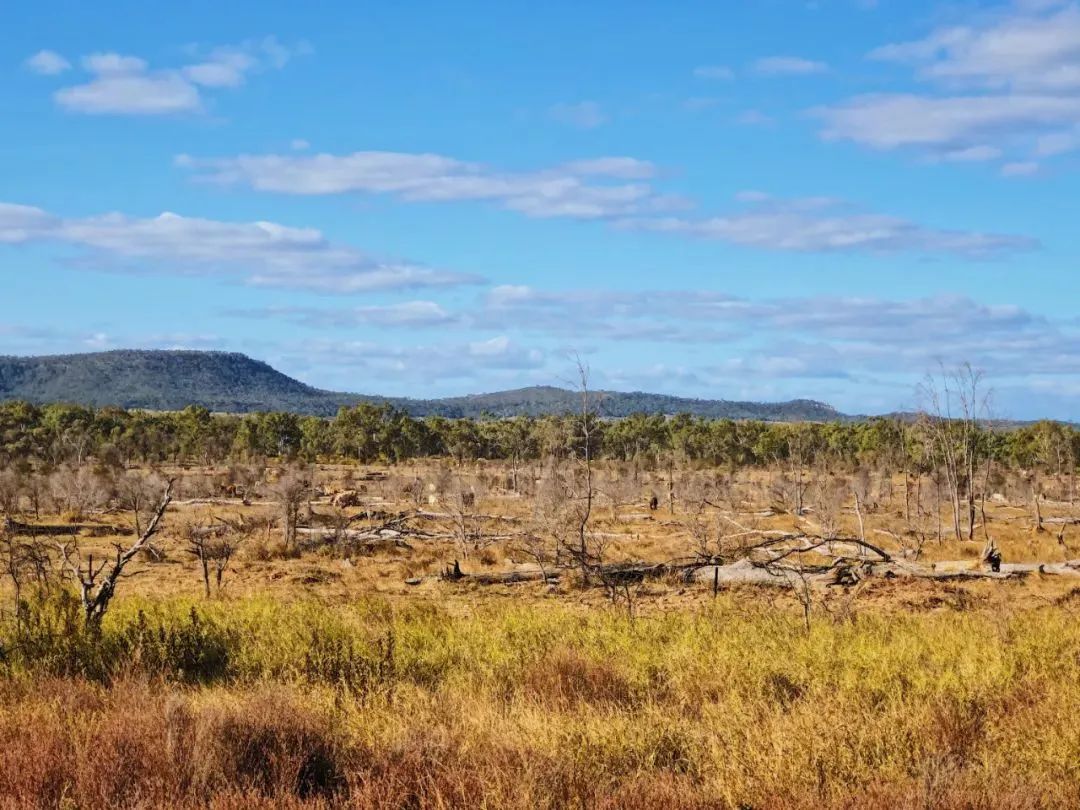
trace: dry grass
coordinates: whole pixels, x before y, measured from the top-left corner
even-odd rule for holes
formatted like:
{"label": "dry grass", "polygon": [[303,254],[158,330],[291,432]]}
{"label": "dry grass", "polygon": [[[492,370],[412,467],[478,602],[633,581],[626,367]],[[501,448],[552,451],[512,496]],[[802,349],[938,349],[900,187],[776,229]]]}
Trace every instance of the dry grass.
{"label": "dry grass", "polygon": [[[873,611],[839,622],[822,618],[807,635],[797,614],[782,607],[754,606],[735,595],[700,610],[680,610],[631,621],[617,612],[546,605],[475,609],[469,617],[419,604],[404,608],[369,601],[348,608],[258,600],[219,603],[200,613],[205,638],[224,639],[226,665],[188,673],[151,646],[163,627],[185,634],[191,606],[175,602],[128,604],[109,618],[100,642],[115,658],[102,683],[48,676],[34,660],[23,660],[0,685],[0,793],[13,807],[216,806],[471,807],[1066,807],[1080,800],[1080,626],[1065,606],[999,613],[981,608],[894,616]],[[140,621],[150,628],[141,644],[120,644]],[[188,662],[182,645],[168,653]]]}
{"label": "dry grass", "polygon": [[[855,590],[829,589],[815,595],[809,634],[793,595],[742,588],[713,598],[706,587],[662,580],[639,590],[633,616],[608,604],[602,589],[580,590],[573,583],[478,587],[431,580],[407,587],[405,578],[437,573],[462,553],[452,540],[414,541],[412,549],[342,555],[329,548],[286,552],[274,531],[253,537],[213,599],[201,598],[201,581],[177,534],[163,537],[164,562],[141,561],[143,574],[125,582],[98,638],[80,631],[76,605],[53,598],[35,603],[31,622],[16,634],[9,613],[0,619],[0,807],[441,808],[1048,808],[1080,806],[1080,603],[1074,581],[1033,576],[1022,583],[870,582]],[[591,529],[608,537],[611,559],[663,560],[688,554],[694,543],[684,503],[649,513],[649,493],[666,490],[663,475],[644,473],[627,505],[598,509]],[[1080,557],[1080,541],[1034,530],[1023,504],[989,503],[990,531],[1010,562]],[[738,520],[756,528],[811,529],[815,515],[769,514],[768,473],[743,470]],[[438,478],[438,468],[396,468],[353,509],[412,510],[407,483]],[[474,511],[536,522],[536,500],[496,488],[483,489]],[[168,521],[208,522],[212,513],[269,517],[274,507],[257,501],[251,505],[182,503]],[[527,561],[513,542],[496,541],[470,551],[467,570],[504,570]],[[865,515],[867,530],[904,534],[901,487]],[[977,560],[982,537],[975,543],[931,539],[923,549],[926,560]],[[326,494],[347,486],[356,468],[324,466],[318,471]],[[114,537],[84,538],[85,549],[107,550]],[[1044,516],[1073,514],[1068,503],[1044,504]],[[849,509],[837,517],[844,532],[857,531]],[[497,468],[460,473],[502,479]],[[508,528],[493,521],[482,528],[493,535]],[[329,514],[326,497],[313,509]]]}

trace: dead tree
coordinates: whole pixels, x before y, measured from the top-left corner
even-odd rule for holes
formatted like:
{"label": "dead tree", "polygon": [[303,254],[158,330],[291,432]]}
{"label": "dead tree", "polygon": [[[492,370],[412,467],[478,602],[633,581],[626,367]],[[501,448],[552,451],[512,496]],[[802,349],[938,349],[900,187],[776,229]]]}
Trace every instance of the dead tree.
{"label": "dead tree", "polygon": [[194,556],[199,563],[204,586],[205,597],[209,598],[211,594],[211,572],[218,594],[222,589],[224,575],[241,543],[254,532],[255,525],[247,523],[241,515],[234,522],[219,518],[219,525],[203,526],[189,526],[185,532],[188,545],[188,552]]}
{"label": "dead tree", "polygon": [[308,499],[311,491],[311,485],[309,479],[298,470],[290,469],[283,473],[273,487],[272,492],[279,502],[282,510],[282,519],[283,541],[284,547],[287,552],[295,548],[298,523],[301,505]]}
{"label": "dead tree", "polygon": [[966,511],[967,522],[966,531],[968,541],[974,539],[976,516],[975,478],[980,452],[979,420],[988,418],[990,394],[982,391],[982,374],[966,363],[950,373],[942,368],[939,382],[929,375],[920,390],[927,405],[926,425],[931,442],[943,466],[952,505],[953,531],[957,540],[963,539],[961,512]]}
{"label": "dead tree", "polygon": [[584,579],[588,582],[590,562],[588,529],[592,511],[594,495],[592,446],[594,438],[595,415],[593,411],[590,396],[588,367],[578,357],[577,362],[578,384],[581,406],[578,438],[581,443],[581,455],[580,460],[584,491],[574,499],[579,506],[577,525],[577,547],[569,550],[571,558],[580,566]]}
{"label": "dead tree", "polygon": [[162,520],[172,499],[173,480],[166,484],[163,495],[143,532],[133,544],[125,550],[117,543],[115,557],[96,564],[92,554],[83,562],[77,543],[59,545],[65,572],[78,584],[86,627],[95,629],[100,628],[101,621],[115,595],[117,586],[128,564],[143,550],[158,531]]}
{"label": "dead tree", "polygon": [[131,512],[136,535],[141,535],[144,521],[147,514],[156,504],[157,493],[160,492],[160,480],[155,481],[156,476],[148,476],[132,469],[119,478],[116,488],[116,504],[122,509]]}

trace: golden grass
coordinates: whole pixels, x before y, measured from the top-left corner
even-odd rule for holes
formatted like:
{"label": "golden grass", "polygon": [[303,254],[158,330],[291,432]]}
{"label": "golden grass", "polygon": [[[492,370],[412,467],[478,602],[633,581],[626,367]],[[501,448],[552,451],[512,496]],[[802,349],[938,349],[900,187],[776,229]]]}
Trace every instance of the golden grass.
{"label": "golden grass", "polygon": [[[869,581],[855,589],[830,588],[814,594],[809,633],[794,594],[740,588],[713,598],[708,588],[675,581],[650,582],[636,592],[634,610],[613,609],[600,588],[580,590],[568,575],[560,585],[472,586],[432,580],[408,587],[405,578],[437,573],[462,550],[449,540],[415,541],[413,551],[382,550],[341,560],[325,548],[287,556],[276,552],[277,534],[242,551],[222,593],[203,600],[195,565],[174,528],[186,520],[208,522],[211,513],[272,514],[273,506],[177,504],[161,542],[165,562],[140,561],[143,575],[124,581],[98,638],[83,631],[75,602],[55,596],[35,601],[28,620],[16,631],[0,586],[0,808],[49,807],[666,808],[1080,808],[1080,590],[1072,579],[1033,576],[1022,582]],[[683,505],[648,513],[648,493],[665,490],[662,473],[644,473],[633,504],[596,510],[591,530],[611,536],[610,558],[656,561],[687,555],[693,546]],[[1034,530],[1023,506],[991,502],[989,531],[1010,562],[1080,557],[1080,542]],[[757,514],[767,506],[767,472],[743,470],[740,521],[757,528],[810,529],[815,515]],[[435,478],[436,469],[392,467],[388,483],[365,495],[365,505],[393,511],[416,508],[401,491],[413,477]],[[534,501],[496,488],[485,490],[475,511],[535,521]],[[494,542],[469,554],[466,570],[504,570],[523,561],[511,543]],[[901,488],[865,516],[867,532],[904,532]],[[929,540],[924,560],[976,560],[983,544]],[[357,469],[323,466],[318,473],[327,490],[343,485]],[[114,538],[87,538],[83,548],[107,553]],[[1067,503],[1044,504],[1044,516],[1073,514]],[[851,509],[839,518],[845,533],[857,531]]]}
{"label": "golden grass", "polygon": [[[378,599],[341,606],[253,599],[195,607],[185,600],[125,601],[111,615],[93,649],[109,653],[104,663],[82,649],[96,682],[50,674],[56,658],[12,657],[0,691],[0,794],[18,806],[251,806],[329,805],[364,807],[1068,807],[1080,802],[1080,626],[1068,605],[1006,611],[975,609],[902,614],[867,612],[840,622],[820,617],[807,634],[797,613],[728,595],[707,606],[629,619],[619,612],[546,604],[476,608],[467,614],[424,604],[396,607]],[[219,650],[218,657],[193,657],[194,648]]]}

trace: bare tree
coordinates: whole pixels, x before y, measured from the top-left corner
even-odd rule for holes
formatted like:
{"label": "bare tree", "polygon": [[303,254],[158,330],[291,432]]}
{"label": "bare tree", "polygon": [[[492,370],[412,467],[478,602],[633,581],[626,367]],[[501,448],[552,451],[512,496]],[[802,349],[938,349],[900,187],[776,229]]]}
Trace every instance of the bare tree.
{"label": "bare tree", "polygon": [[480,482],[467,482],[462,475],[453,478],[444,496],[446,500],[452,524],[452,531],[463,558],[468,559],[469,549],[478,550],[484,545],[484,533],[481,523],[477,518],[476,502],[477,504],[476,488]]}
{"label": "bare tree", "polygon": [[88,466],[75,467],[65,466],[54,471],[49,480],[49,487],[55,510],[59,513],[67,512],[75,516],[81,516],[104,505],[109,493],[104,481]]}
{"label": "bare tree", "polygon": [[575,478],[580,478],[581,488],[574,500],[578,507],[576,541],[576,548],[570,549],[572,557],[581,568],[583,576],[587,582],[591,563],[589,547],[589,526],[595,494],[593,460],[593,447],[595,431],[595,414],[589,388],[590,374],[588,366],[576,357],[578,391],[580,399],[580,416],[575,426],[575,430],[579,451],[580,474]]}
{"label": "bare tree", "polygon": [[84,564],[76,543],[61,544],[60,548],[65,572],[75,581],[79,588],[86,627],[98,628],[116,592],[116,588],[128,565],[150,541],[157,532],[172,499],[173,480],[166,484],[163,495],[145,529],[127,550],[116,544],[115,559],[106,559],[97,565],[91,553]]}
{"label": "bare tree", "polygon": [[844,479],[831,476],[821,470],[813,479],[813,493],[815,513],[822,535],[825,539],[835,539],[840,533],[845,496],[848,488]]}
{"label": "bare tree", "polygon": [[311,496],[311,478],[298,468],[290,467],[283,471],[271,488],[271,493],[279,501],[282,517],[283,546],[287,552],[295,549],[300,510],[301,505]]}
{"label": "bare tree", "polygon": [[122,509],[131,512],[133,525],[136,535],[141,535],[144,523],[152,513],[158,501],[158,494],[161,490],[162,483],[159,477],[153,474],[148,475],[136,470],[127,470],[116,482],[116,504]]}
{"label": "bare tree", "polygon": [[188,552],[194,556],[199,563],[206,597],[210,598],[212,578],[219,595],[223,585],[224,576],[240,544],[254,532],[256,524],[246,522],[242,516],[238,516],[234,521],[219,518],[217,525],[202,526],[190,524],[186,526],[183,533],[188,543]]}
{"label": "bare tree", "polygon": [[15,471],[10,469],[0,472],[0,515],[6,518],[18,514],[23,486],[21,478]]}
{"label": "bare tree", "polygon": [[19,616],[20,610],[25,562],[22,544],[18,540],[14,532],[6,523],[0,525],[0,563],[3,567],[3,572],[12,584],[15,615]]}
{"label": "bare tree", "polygon": [[950,372],[942,366],[938,378],[929,375],[919,389],[924,402],[925,426],[930,440],[942,466],[952,504],[953,530],[957,540],[963,540],[962,515],[966,509],[967,523],[966,532],[968,540],[973,540],[976,520],[975,470],[979,465],[981,446],[979,439],[979,422],[988,418],[990,393],[983,390],[983,374],[966,363]]}

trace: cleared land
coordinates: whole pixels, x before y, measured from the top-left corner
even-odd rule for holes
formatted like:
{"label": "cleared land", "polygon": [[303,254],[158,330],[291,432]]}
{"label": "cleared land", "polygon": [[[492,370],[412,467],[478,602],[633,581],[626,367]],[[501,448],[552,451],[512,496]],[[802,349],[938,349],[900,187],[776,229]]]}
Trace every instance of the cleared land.
{"label": "cleared land", "polygon": [[[951,507],[938,486],[894,475],[751,469],[733,471],[595,462],[589,491],[580,461],[516,465],[498,462],[367,465],[172,467],[126,471],[121,482],[145,484],[137,509],[125,508],[89,465],[67,486],[102,487],[77,510],[34,510],[24,494],[7,541],[56,550],[63,544],[99,561],[134,543],[136,512],[143,531],[164,478],[176,479],[162,530],[131,564],[99,629],[86,629],[77,597],[23,576],[24,611],[16,621],[9,578],[5,579],[0,717],[0,795],[9,806],[704,807],[1056,807],[1080,805],[1080,580],[1066,564],[1080,556],[1070,477],[1043,477],[1037,508],[1016,479],[980,501],[974,541],[954,539]],[[873,552],[837,543],[769,560],[827,537],[865,540],[900,563],[949,575],[947,579],[875,575]],[[709,565],[783,568],[779,584],[713,586]],[[998,578],[981,559],[990,536],[1005,559]],[[575,557],[588,491],[594,493],[585,531],[589,557]],[[856,575],[831,585],[815,576],[842,567]],[[234,550],[217,585],[222,542]],[[197,547],[202,542],[209,575],[209,598]],[[285,506],[295,501],[295,533]]]}

